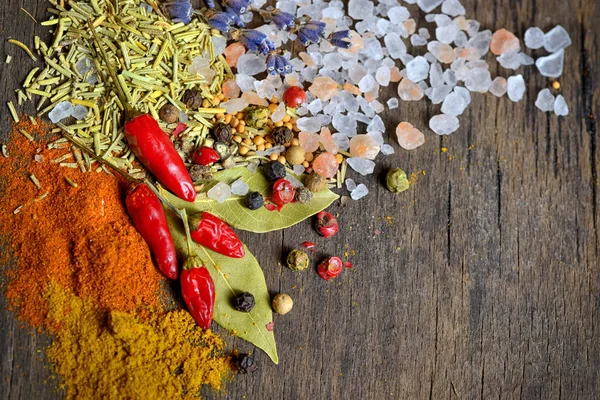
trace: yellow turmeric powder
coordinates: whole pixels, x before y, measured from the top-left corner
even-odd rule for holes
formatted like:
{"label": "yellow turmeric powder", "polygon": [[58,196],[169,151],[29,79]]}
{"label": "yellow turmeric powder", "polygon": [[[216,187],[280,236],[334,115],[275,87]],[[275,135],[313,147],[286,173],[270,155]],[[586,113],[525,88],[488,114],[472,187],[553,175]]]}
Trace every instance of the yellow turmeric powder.
{"label": "yellow turmeric powder", "polygon": [[53,341],[47,351],[47,357],[52,362],[54,370],[62,377],[68,399],[83,398],[108,398],[149,399],[154,398],[177,399],[197,398],[200,385],[208,385],[219,391],[223,378],[229,373],[230,357],[223,355],[224,342],[209,330],[205,331],[199,329],[190,314],[182,310],[176,310],[150,314],[143,322],[127,312],[103,310],[89,299],[84,299],[52,282],[44,291],[43,295],[49,304],[48,319]]}

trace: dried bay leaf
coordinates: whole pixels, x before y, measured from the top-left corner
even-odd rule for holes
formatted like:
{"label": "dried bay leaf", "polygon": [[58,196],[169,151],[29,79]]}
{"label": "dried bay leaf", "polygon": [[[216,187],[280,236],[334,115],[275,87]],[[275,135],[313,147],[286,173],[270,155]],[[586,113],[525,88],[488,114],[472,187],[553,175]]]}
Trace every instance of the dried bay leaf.
{"label": "dried bay leaf", "polygon": [[[194,248],[207,267],[214,281],[216,294],[214,314],[214,321],[233,334],[253,344],[264,351],[272,360],[277,365],[278,357],[274,333],[267,329],[267,325],[272,322],[271,300],[267,288],[263,272],[257,261],[245,245],[245,256],[239,260],[219,254],[194,243]],[[167,218],[174,242],[182,261],[187,253],[187,243],[184,229],[181,220],[167,209]],[[251,292],[255,298],[255,306],[249,314],[235,310],[232,305],[232,299],[241,292]]]}
{"label": "dried bay leaf", "polygon": [[[305,204],[291,203],[284,206],[281,211],[270,211],[263,207],[254,211],[247,208],[245,204],[245,197],[233,195],[222,204],[205,196],[199,196],[194,203],[185,202],[162,188],[161,193],[178,208],[185,208],[188,214],[205,211],[217,216],[235,228],[258,233],[262,233],[286,228],[294,225],[325,209],[340,197],[328,189],[315,193],[311,201]],[[219,181],[230,184],[240,178],[249,185],[250,191],[258,191],[266,198],[271,196],[271,185],[260,172],[250,172],[245,166],[217,172],[214,177],[215,183]],[[213,185],[209,185],[208,190]]]}

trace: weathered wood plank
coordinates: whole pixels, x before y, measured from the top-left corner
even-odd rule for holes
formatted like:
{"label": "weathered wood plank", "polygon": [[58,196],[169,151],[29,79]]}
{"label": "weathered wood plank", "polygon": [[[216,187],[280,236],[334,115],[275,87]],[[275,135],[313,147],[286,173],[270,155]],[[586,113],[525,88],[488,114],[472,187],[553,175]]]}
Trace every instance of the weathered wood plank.
{"label": "weathered wood plank", "polygon": [[[427,143],[417,151],[383,158],[375,173],[380,182],[387,168],[396,165],[419,174],[413,189],[396,197],[369,179],[354,175],[358,182],[370,183],[371,194],[362,201],[335,208],[344,227],[337,239],[318,240],[308,221],[285,231],[259,236],[242,233],[242,237],[263,265],[270,290],[290,293],[296,302],[293,313],[275,319],[281,362],[277,367],[258,352],[259,372],[233,380],[226,395],[206,395],[221,398],[312,398],[409,399],[521,398],[526,399],[597,398],[600,392],[600,267],[598,225],[597,171],[599,156],[596,116],[599,112],[598,59],[599,6],[592,0],[574,2],[497,0],[493,3],[463,0],[468,16],[479,20],[486,29],[505,27],[520,36],[533,24],[547,30],[559,22],[570,32],[574,43],[567,51],[565,73],[560,82],[572,113],[564,119],[541,113],[532,104],[538,90],[549,83],[532,67],[522,71],[527,83],[527,100],[516,104],[488,95],[473,95],[473,103],[462,118],[460,131],[443,139],[430,134]],[[0,311],[0,398],[59,398],[38,355],[46,339],[20,330],[9,312]],[[318,241],[318,258],[353,250],[355,267],[337,280],[325,283],[314,273],[295,274],[282,267],[281,252],[299,245],[304,240]],[[22,5],[40,16],[45,3],[30,1],[0,3],[2,37],[32,38],[33,27],[19,10]],[[0,55],[13,54],[13,64],[0,64],[0,85],[5,88],[1,104],[11,97],[32,61],[2,41]],[[438,108],[420,101],[383,114],[392,140],[396,124],[407,119],[421,129]],[[249,345],[232,337],[228,342],[235,348],[251,350]],[[2,118],[0,128],[5,133],[10,125]],[[507,77],[509,71],[492,69]]]}

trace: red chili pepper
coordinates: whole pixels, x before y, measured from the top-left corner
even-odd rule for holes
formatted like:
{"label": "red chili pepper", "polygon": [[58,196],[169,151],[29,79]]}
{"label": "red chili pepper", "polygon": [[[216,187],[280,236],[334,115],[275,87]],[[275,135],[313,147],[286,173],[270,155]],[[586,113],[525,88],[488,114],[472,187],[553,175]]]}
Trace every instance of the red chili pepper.
{"label": "red chili pepper", "polygon": [[165,212],[158,197],[146,184],[142,184],[126,196],[126,207],[134,226],[149,246],[150,250],[154,257],[159,268],[165,276],[173,280],[177,279],[178,273],[178,267],[176,251],[174,244],[168,225]]}
{"label": "red chili pepper", "polygon": [[286,90],[283,95],[282,99],[287,105],[287,106],[295,108],[306,101],[307,98],[306,93],[301,87],[296,86],[292,86]]}
{"label": "red chili pepper", "polygon": [[217,217],[207,212],[202,212],[190,216],[189,222],[190,226],[191,236],[194,241],[218,253],[234,258],[240,258],[244,257],[245,253],[243,245],[239,238],[231,227]]}
{"label": "red chili pepper", "polygon": [[213,318],[215,298],[215,289],[214,282],[206,267],[204,267],[198,257],[192,256],[186,262],[180,278],[182,294],[184,300],[191,314],[195,320],[202,329],[209,329]]}
{"label": "red chili pepper", "polygon": [[336,218],[330,213],[326,211],[322,211],[317,214],[317,219],[315,227],[319,234],[326,238],[333,236],[338,233],[339,226]]}
{"label": "red chili pepper", "polygon": [[273,187],[273,197],[272,199],[274,203],[281,207],[286,204],[292,201],[295,195],[295,191],[291,183],[287,179],[281,178],[274,182]]}
{"label": "red chili pepper", "polygon": [[349,261],[345,261],[347,262],[344,262],[344,267],[347,269],[349,269],[353,267],[353,263]]}
{"label": "red chili pepper", "polygon": [[181,122],[179,122],[176,127],[172,132],[172,135],[177,137],[178,136],[186,129],[187,129],[187,125]]}
{"label": "red chili pepper", "polygon": [[307,249],[313,250],[313,252],[316,248],[316,244],[308,241],[306,241],[302,243],[301,246]]}
{"label": "red chili pepper", "polygon": [[317,270],[320,277],[325,280],[329,280],[338,276],[342,271],[343,267],[343,263],[339,257],[329,257],[321,262],[318,266]]}
{"label": "red chili pepper", "polygon": [[207,147],[198,147],[193,153],[191,159],[195,163],[204,166],[206,166],[220,160],[220,156],[213,148]]}
{"label": "red chili pepper", "polygon": [[132,151],[140,161],[157,179],[161,183],[179,197],[192,203],[197,196],[190,176],[181,157],[170,140],[168,135],[162,130],[155,119],[150,114],[142,114],[134,117],[125,123],[124,130],[127,141]]}

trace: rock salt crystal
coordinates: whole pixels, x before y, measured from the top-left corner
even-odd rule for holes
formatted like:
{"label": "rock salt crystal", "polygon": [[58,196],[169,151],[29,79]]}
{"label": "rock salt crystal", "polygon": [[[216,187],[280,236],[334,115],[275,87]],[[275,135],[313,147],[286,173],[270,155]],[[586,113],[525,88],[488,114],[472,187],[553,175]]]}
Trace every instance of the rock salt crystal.
{"label": "rock salt crystal", "polygon": [[89,109],[84,106],[80,105],[76,105],[72,108],[71,115],[71,116],[77,120],[82,120],[87,116]]}
{"label": "rock salt crystal", "polygon": [[490,30],[486,30],[484,31],[475,33],[469,40],[468,47],[473,48],[477,50],[480,56],[484,56],[489,51],[490,45],[492,38],[492,34]]}
{"label": "rock salt crystal", "polygon": [[398,108],[399,104],[399,102],[397,98],[389,98],[386,103],[388,107],[389,110],[392,110]]}
{"label": "rock salt crystal", "polygon": [[375,159],[380,150],[380,146],[376,144],[372,137],[368,135],[358,135],[351,138],[350,143],[350,153],[352,157],[360,157],[371,160]]}
{"label": "rock salt crystal", "polygon": [[525,46],[531,49],[538,49],[544,46],[544,38],[545,34],[540,28],[536,27],[532,27],[527,29],[525,33],[524,38]]}
{"label": "rock salt crystal", "polygon": [[561,76],[563,71],[564,59],[564,50],[560,50],[550,55],[545,57],[539,57],[535,62],[536,66],[541,74],[546,77],[557,78]]}
{"label": "rock salt crystal", "polygon": [[350,197],[354,200],[359,200],[367,195],[369,192],[368,188],[363,184],[359,184],[356,188],[356,189],[352,191]]}
{"label": "rock salt crystal", "polygon": [[320,144],[319,139],[319,135],[313,132],[300,131],[298,135],[299,144],[306,152],[310,153],[315,151],[319,148]]}
{"label": "rock salt crystal", "polygon": [[457,116],[462,114],[468,105],[463,97],[459,93],[453,92],[446,97],[442,105],[441,110],[442,113],[448,115]]}
{"label": "rock salt crystal", "polygon": [[357,185],[355,181],[353,179],[349,178],[345,180],[346,189],[350,192],[351,192],[356,189]]}
{"label": "rock salt crystal", "polygon": [[255,89],[255,87],[254,83],[256,80],[254,77],[247,75],[239,73],[235,76],[236,83],[242,92],[251,91]]}
{"label": "rock salt crystal", "polygon": [[394,149],[391,145],[387,144],[383,144],[381,147],[381,153],[384,155],[390,155],[395,153],[395,151]]}
{"label": "rock salt crystal", "polygon": [[321,130],[319,137],[319,141],[323,144],[323,146],[327,152],[336,155],[339,149],[336,142],[335,141],[332,136],[331,131],[326,127],[322,127]]}
{"label": "rock salt crystal", "polygon": [[424,94],[423,89],[418,85],[414,83],[407,78],[404,78],[400,83],[397,90],[399,97],[404,101],[417,101],[423,98]]}
{"label": "rock salt crystal", "polygon": [[509,77],[507,81],[507,94],[510,100],[514,102],[520,101],[523,97],[525,93],[526,88],[525,86],[525,82],[521,74]]}
{"label": "rock salt crystal", "polygon": [[232,193],[231,191],[231,187],[227,184],[223,182],[219,182],[214,186],[207,192],[207,196],[211,199],[215,200],[219,203],[223,203],[229,198],[230,198]]}
{"label": "rock salt crystal", "polygon": [[302,131],[313,132],[315,133],[319,131],[323,125],[319,117],[304,117],[298,119],[296,123],[298,128]]}
{"label": "rock salt crystal", "polygon": [[500,97],[504,95],[506,93],[507,89],[507,81],[505,78],[501,77],[496,77],[492,82],[492,83],[489,90],[491,94],[495,96]]}
{"label": "rock salt crystal", "polygon": [[520,53],[514,52],[509,53],[505,53],[499,56],[497,60],[503,68],[510,69],[514,70],[520,67],[522,58],[521,59]]}
{"label": "rock salt crystal", "polygon": [[498,55],[520,51],[520,43],[518,38],[511,32],[503,28],[503,29],[498,30],[493,34],[490,46],[490,50],[493,54]]}
{"label": "rock salt crystal", "polygon": [[554,109],[555,114],[558,116],[567,116],[569,113],[569,109],[567,104],[563,96],[559,94],[556,98],[553,109]]}
{"label": "rock salt crystal", "polygon": [[417,0],[417,4],[424,12],[428,13],[432,11],[436,8],[443,3],[444,0]]}
{"label": "rock salt crystal", "polygon": [[247,183],[242,180],[244,179],[240,178],[238,180],[234,181],[231,185],[231,193],[235,195],[241,196],[245,196],[248,192],[249,191],[249,187]]}
{"label": "rock salt crystal", "polygon": [[545,34],[543,44],[545,50],[551,53],[564,49],[570,46],[572,42],[569,35],[565,29],[561,25],[557,25],[557,26]]}
{"label": "rock salt crystal", "polygon": [[399,145],[403,148],[407,150],[411,150],[415,149],[420,146],[425,142],[425,137],[423,133],[417,129],[411,124],[407,122],[401,122],[396,128],[396,134]]}
{"label": "rock salt crystal", "polygon": [[266,65],[265,58],[252,53],[246,53],[239,57],[236,65],[238,73],[252,76],[260,73],[266,71]]}
{"label": "rock salt crystal", "polygon": [[313,160],[312,165],[313,170],[326,178],[333,178],[336,174],[338,170],[338,165],[336,159],[334,155],[328,152],[324,152],[320,154]]}
{"label": "rock salt crystal", "polygon": [[346,151],[349,149],[350,143],[349,137],[340,132],[337,132],[332,135],[332,137],[338,147],[338,149],[342,151]]}
{"label": "rock salt crystal", "polygon": [[535,106],[544,112],[549,112],[554,110],[555,97],[548,88],[543,88],[538,94],[535,104]]}
{"label": "rock salt crystal", "polygon": [[449,64],[455,60],[456,56],[454,50],[450,45],[440,42],[436,41],[432,41],[427,44],[428,51],[432,53],[436,58],[436,59],[442,63]]}
{"label": "rock salt crystal", "polygon": [[394,32],[390,32],[385,35],[384,39],[384,43],[386,47],[391,58],[395,59],[399,59],[402,55],[406,54],[406,46],[398,34]]}
{"label": "rock salt crystal", "polygon": [[410,17],[410,13],[407,8],[400,6],[395,6],[397,7],[393,7],[388,10],[388,15],[387,15],[390,21],[391,22],[396,25],[399,25],[405,21]]}
{"label": "rock salt crystal", "polygon": [[452,133],[456,131],[459,127],[459,121],[456,117],[442,114],[435,116],[431,118],[429,122],[429,126],[436,134],[441,135],[447,135]]}
{"label": "rock salt crystal", "polygon": [[246,103],[252,105],[256,105],[265,107],[269,105],[269,102],[256,94],[255,92],[251,91],[247,91],[242,94],[241,99],[242,100]]}
{"label": "rock salt crystal", "polygon": [[379,68],[378,67],[375,77],[378,84],[384,87],[388,86],[390,82],[390,70],[387,66],[383,66]]}
{"label": "rock salt crystal", "polygon": [[61,121],[61,120],[70,116],[73,110],[73,106],[69,101],[64,101],[57,104],[48,115],[52,123],[56,123]]}
{"label": "rock salt crystal", "polygon": [[281,102],[277,107],[275,111],[275,112],[272,113],[271,118],[274,123],[280,122],[285,116],[286,114],[286,110],[285,103]]}
{"label": "rock salt crystal", "polygon": [[374,89],[377,83],[371,74],[366,74],[360,81],[358,85],[359,89],[364,93],[369,92]]}
{"label": "rock salt crystal", "polygon": [[373,161],[358,157],[351,157],[346,159],[348,165],[354,170],[360,174],[364,176],[371,174],[374,170],[375,164]]}
{"label": "rock salt crystal", "polygon": [[442,12],[451,16],[465,15],[465,9],[462,5],[459,0],[445,0],[443,4],[442,5]]}
{"label": "rock salt crystal", "polygon": [[226,81],[225,81],[222,86],[222,91],[225,97],[229,99],[239,98],[240,94],[240,89],[235,80],[231,79],[230,79]]}
{"label": "rock salt crystal", "polygon": [[492,83],[491,76],[488,70],[481,68],[473,68],[468,74],[465,80],[465,85],[468,90],[472,92],[479,92],[483,93],[487,92]]}
{"label": "rock salt crystal", "polygon": [[417,83],[427,78],[429,70],[429,64],[426,59],[422,56],[417,56],[411,61],[406,65],[406,69],[407,77],[411,82]]}
{"label": "rock salt crystal", "polygon": [[335,129],[339,132],[343,133],[347,136],[352,136],[356,135],[357,131],[357,123],[356,119],[352,118],[351,116],[347,116],[339,114],[333,116],[332,120],[332,124]]}
{"label": "rock salt crystal", "polygon": [[329,101],[337,93],[338,87],[337,83],[331,78],[326,76],[320,76],[315,78],[314,79],[312,84],[309,88],[309,91],[314,95],[323,101]]}

